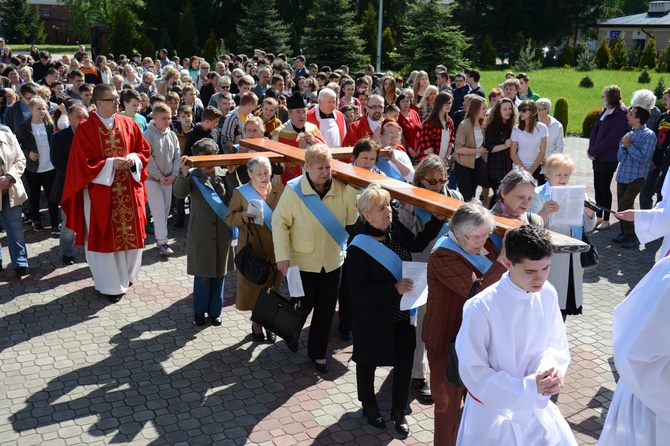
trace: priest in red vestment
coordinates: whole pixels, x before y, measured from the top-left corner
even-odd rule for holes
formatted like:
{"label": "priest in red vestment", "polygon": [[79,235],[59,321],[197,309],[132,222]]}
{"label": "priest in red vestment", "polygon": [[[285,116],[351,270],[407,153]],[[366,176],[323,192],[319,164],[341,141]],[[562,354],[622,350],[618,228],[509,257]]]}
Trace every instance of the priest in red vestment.
{"label": "priest in red vestment", "polygon": [[336,148],[343,147],[342,143],[344,140],[347,129],[344,115],[340,111],[336,110],[337,96],[335,92],[328,88],[324,88],[319,92],[318,99],[318,105],[307,111],[306,121],[317,126],[326,144],[330,148]]}
{"label": "priest in red vestment", "polygon": [[146,168],[150,155],[150,148],[139,128],[132,119],[117,114],[119,100],[116,90],[111,85],[101,84],[95,87],[92,98],[96,106],[96,110],[87,121],[80,123],[74,137],[69,159],[62,200],[62,208],[66,215],[66,225],[76,232],[76,244],[85,246],[87,261],[91,270],[96,290],[113,302],[118,302],[139,273],[145,234],[144,228],[146,223],[144,181],[147,177]]}
{"label": "priest in red vestment", "polygon": [[362,138],[369,136],[378,141],[378,137],[380,130],[380,126],[382,122],[384,105],[384,100],[380,95],[374,94],[367,99],[366,106],[366,113],[357,121],[351,123],[343,142],[343,147],[353,146]]}

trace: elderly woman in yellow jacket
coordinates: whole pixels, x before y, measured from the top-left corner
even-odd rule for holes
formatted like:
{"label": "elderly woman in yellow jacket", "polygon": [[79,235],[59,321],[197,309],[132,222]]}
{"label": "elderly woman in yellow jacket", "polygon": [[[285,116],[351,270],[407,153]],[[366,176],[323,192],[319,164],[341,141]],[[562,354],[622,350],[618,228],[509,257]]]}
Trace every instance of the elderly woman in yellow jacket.
{"label": "elderly woman in yellow jacket", "polygon": [[[355,223],[359,217],[356,205],[358,190],[331,177],[332,158],[328,147],[322,144],[310,146],[305,155],[304,174],[290,181],[280,199],[272,219],[274,247],[278,270],[286,275],[290,266],[299,266],[305,296],[301,298],[301,305],[304,311],[314,310],[308,338],[308,354],[318,371],[324,373],[329,370],[326,354],[331,325],[339,292],[342,267],[345,256],[345,248],[348,237],[345,226]],[[288,347],[297,352],[297,342]]]}

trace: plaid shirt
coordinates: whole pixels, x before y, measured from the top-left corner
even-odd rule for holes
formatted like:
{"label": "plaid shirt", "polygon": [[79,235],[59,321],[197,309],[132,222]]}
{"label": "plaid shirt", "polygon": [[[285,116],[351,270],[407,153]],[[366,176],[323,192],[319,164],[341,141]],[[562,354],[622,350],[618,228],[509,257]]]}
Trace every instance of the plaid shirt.
{"label": "plaid shirt", "polygon": [[[418,145],[418,157],[420,161],[427,155],[424,150],[431,148],[433,149],[434,154],[439,155],[442,136],[442,128],[433,124],[430,120],[423,123],[421,135]],[[448,116],[447,126],[450,136],[449,146],[452,148],[455,140],[454,124],[452,119]]]}
{"label": "plaid shirt", "polygon": [[646,178],[650,168],[653,154],[656,144],[656,137],[653,131],[649,129],[645,124],[641,127],[626,134],[626,136],[631,136],[632,140],[628,147],[624,147],[622,142],[620,142],[617,156],[619,163],[616,179],[618,183],[628,184],[640,178]]}

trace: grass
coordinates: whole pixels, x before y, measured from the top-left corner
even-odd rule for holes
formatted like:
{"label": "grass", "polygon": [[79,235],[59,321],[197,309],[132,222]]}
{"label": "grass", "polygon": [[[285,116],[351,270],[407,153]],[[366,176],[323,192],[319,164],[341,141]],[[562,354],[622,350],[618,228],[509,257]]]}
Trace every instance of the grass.
{"label": "grass", "polygon": [[[64,54],[73,55],[78,49],[78,45],[57,45],[45,44],[43,45],[36,45],[39,50],[44,50],[48,51],[53,54]],[[31,44],[26,44],[18,43],[10,44],[6,43],[6,47],[7,46],[12,49],[14,53],[20,52],[29,53],[30,51]],[[90,45],[86,45],[88,51],[90,51]]]}
{"label": "grass", "polygon": [[[601,96],[603,88],[609,85],[616,84],[621,88],[623,102],[629,106],[633,91],[641,89],[649,89],[653,91],[660,77],[664,77],[666,88],[670,83],[670,73],[659,73],[651,72],[651,84],[641,84],[637,82],[640,72],[605,70],[596,70],[589,72],[578,72],[571,68],[547,68],[529,73],[530,80],[530,88],[536,93],[551,100],[553,105],[559,97],[565,97],[568,101],[569,118],[567,131],[571,134],[580,134],[584,117],[592,107],[602,107]],[[504,81],[504,73],[508,70],[498,70],[496,71],[482,71],[480,82],[487,92]],[[592,79],[595,87],[587,89],[578,86],[581,79],[587,75]]]}

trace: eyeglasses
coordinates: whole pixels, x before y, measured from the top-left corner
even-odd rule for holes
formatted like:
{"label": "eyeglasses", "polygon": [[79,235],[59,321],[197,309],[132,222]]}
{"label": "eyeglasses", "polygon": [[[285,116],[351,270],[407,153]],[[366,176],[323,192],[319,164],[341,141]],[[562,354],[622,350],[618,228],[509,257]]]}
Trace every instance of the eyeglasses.
{"label": "eyeglasses", "polygon": [[222,89],[230,89],[230,85],[224,85],[219,87]]}
{"label": "eyeglasses", "polygon": [[433,179],[429,180],[425,178],[421,180],[424,181],[431,186],[442,185],[446,184],[448,180],[446,179],[439,179],[441,180]]}
{"label": "eyeglasses", "polygon": [[402,135],[400,134],[387,133],[385,134],[381,135],[391,139],[396,140],[400,140],[402,137]]}
{"label": "eyeglasses", "polygon": [[98,99],[98,101],[107,102],[118,102],[120,101],[118,96],[114,96],[116,97],[108,98],[104,98]]}
{"label": "eyeglasses", "polygon": [[530,111],[530,109],[528,108],[520,108],[519,111],[520,113],[524,113]]}
{"label": "eyeglasses", "polygon": [[462,234],[468,241],[477,242],[488,239],[492,233],[490,232],[487,233],[487,234],[480,236],[469,236],[465,234]]}
{"label": "eyeglasses", "polygon": [[367,105],[367,107],[373,110],[383,110],[384,108],[384,106],[382,105]]}

